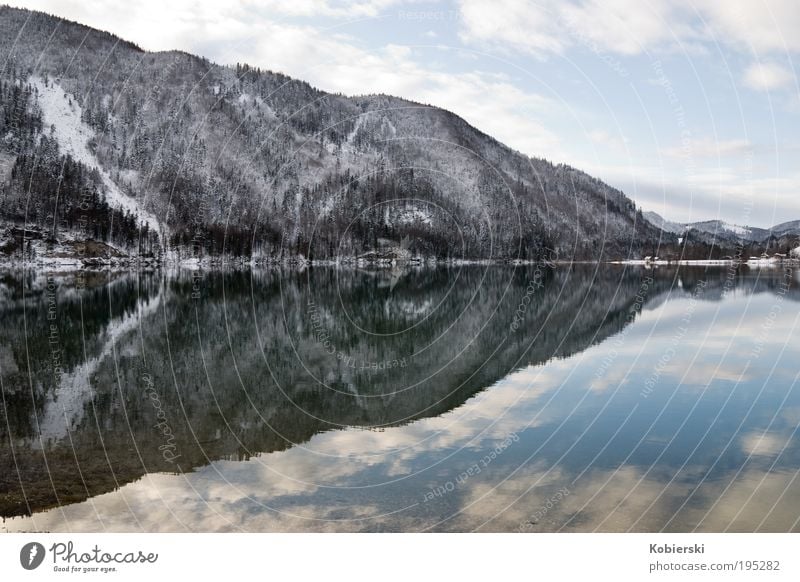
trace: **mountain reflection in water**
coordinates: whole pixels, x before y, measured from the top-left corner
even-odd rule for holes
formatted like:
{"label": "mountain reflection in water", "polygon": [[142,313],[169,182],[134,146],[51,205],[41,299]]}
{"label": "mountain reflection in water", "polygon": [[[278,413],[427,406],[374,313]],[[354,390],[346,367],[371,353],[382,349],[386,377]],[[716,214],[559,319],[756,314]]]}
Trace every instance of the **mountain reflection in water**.
{"label": "mountain reflection in water", "polygon": [[629,531],[798,531],[800,517],[799,456],[796,434],[800,419],[800,397],[795,389],[800,349],[793,337],[800,313],[797,273],[791,270],[655,269],[591,265],[555,268],[482,266],[388,270],[315,269],[171,274],[95,274],[78,287],[72,275],[6,274],[0,278],[0,379],[3,395],[0,428],[0,510],[4,531]]}

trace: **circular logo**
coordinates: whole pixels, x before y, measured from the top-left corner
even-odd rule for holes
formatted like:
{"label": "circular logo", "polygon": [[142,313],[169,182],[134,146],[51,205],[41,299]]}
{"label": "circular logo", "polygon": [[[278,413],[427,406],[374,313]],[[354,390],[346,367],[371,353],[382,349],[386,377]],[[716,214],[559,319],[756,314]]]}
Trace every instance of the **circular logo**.
{"label": "circular logo", "polygon": [[44,559],[45,555],[45,549],[43,545],[37,542],[30,542],[23,546],[20,552],[20,562],[23,568],[27,570],[33,570],[40,566]]}

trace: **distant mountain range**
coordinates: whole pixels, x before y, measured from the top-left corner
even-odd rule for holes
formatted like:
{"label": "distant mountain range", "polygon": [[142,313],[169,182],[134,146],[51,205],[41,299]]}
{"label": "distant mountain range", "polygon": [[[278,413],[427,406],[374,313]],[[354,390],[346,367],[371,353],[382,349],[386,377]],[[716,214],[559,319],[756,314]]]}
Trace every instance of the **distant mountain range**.
{"label": "distant mountain range", "polygon": [[791,236],[800,236],[800,220],[789,221],[774,226],[768,229],[733,224],[719,220],[712,220],[688,223],[679,223],[666,220],[656,212],[649,211],[644,213],[644,217],[653,224],[667,232],[682,235],[689,231],[693,231],[707,234],[722,240],[746,242],[763,242],[771,238],[777,238]]}

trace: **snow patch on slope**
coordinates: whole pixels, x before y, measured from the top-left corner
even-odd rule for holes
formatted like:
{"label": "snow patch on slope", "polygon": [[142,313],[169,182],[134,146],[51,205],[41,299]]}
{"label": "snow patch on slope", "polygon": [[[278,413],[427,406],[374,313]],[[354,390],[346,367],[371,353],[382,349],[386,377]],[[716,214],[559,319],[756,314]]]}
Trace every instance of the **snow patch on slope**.
{"label": "snow patch on slope", "polygon": [[155,216],[142,208],[138,201],[124,194],[99,163],[87,144],[94,135],[93,129],[82,121],[82,107],[56,83],[51,80],[47,86],[40,77],[31,77],[30,82],[38,92],[38,103],[42,112],[45,130],[49,132],[52,127],[62,153],[68,153],[76,160],[91,168],[97,169],[106,188],[106,201],[110,206],[127,211],[136,216],[141,224],[147,224],[150,229],[158,233],[162,232],[158,221]]}
{"label": "snow patch on slope", "polygon": [[431,215],[423,209],[414,205],[397,210],[388,206],[384,211],[384,220],[387,225],[406,225],[416,223],[421,223],[431,227],[433,221]]}
{"label": "snow patch on slope", "polygon": [[751,230],[745,227],[729,223],[723,222],[721,225],[723,229],[738,235],[743,236],[748,236],[751,234]]}
{"label": "snow patch on slope", "polygon": [[260,96],[256,95],[255,96],[248,93],[242,93],[238,98],[238,102],[243,106],[252,105],[250,106],[266,107],[274,116],[274,112],[267,106],[265,104],[263,100]]}
{"label": "snow patch on slope", "polygon": [[366,113],[357,117],[352,130],[350,131],[342,145],[342,149],[347,152],[356,152],[355,139],[363,124],[364,119],[367,114]]}

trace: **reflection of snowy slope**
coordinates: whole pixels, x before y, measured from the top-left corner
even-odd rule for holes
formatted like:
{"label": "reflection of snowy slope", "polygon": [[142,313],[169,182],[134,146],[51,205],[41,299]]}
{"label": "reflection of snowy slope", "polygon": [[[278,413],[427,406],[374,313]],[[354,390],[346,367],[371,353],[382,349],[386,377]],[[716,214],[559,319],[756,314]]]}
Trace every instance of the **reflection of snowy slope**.
{"label": "reflection of snowy slope", "polygon": [[124,336],[137,328],[143,318],[155,312],[162,299],[163,289],[158,295],[139,304],[136,312],[126,315],[119,320],[110,322],[106,331],[107,337],[100,353],[84,362],[68,373],[64,373],[56,390],[48,394],[42,415],[39,419],[40,442],[55,441],[62,439],[82,422],[85,404],[93,397],[90,379],[104,359],[110,355],[117,341]]}
{"label": "reflection of snowy slope", "polygon": [[137,201],[122,192],[103,168],[87,145],[94,134],[93,129],[81,120],[82,111],[80,105],[76,102],[57,84],[51,80],[47,86],[41,78],[31,76],[31,82],[38,92],[38,103],[42,111],[45,132],[49,133],[51,125],[54,129],[54,135],[63,154],[69,154],[76,160],[91,168],[97,168],[106,187],[106,200],[110,206],[125,210],[138,217],[142,223],[146,223],[151,230],[160,233],[159,224],[155,216],[143,209]]}

